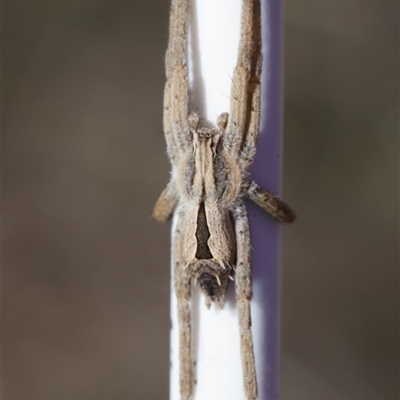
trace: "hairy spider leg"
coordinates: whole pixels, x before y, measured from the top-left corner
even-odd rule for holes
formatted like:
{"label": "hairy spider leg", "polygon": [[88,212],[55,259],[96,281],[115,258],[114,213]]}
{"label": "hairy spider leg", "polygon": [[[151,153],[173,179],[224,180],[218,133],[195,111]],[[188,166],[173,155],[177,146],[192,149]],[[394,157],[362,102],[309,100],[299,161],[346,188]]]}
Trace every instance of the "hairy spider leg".
{"label": "hairy spider leg", "polygon": [[170,20],[170,31],[168,47],[166,55],[166,76],[167,80],[164,93],[164,132],[167,144],[167,151],[172,164],[175,166],[180,162],[180,156],[192,145],[191,134],[189,127],[189,92],[188,73],[186,61],[187,37],[187,15],[188,9],[187,0],[172,0]]}
{"label": "hairy spider leg", "polygon": [[172,215],[177,205],[178,201],[177,193],[176,192],[175,185],[172,179],[167,186],[160,195],[154,207],[153,212],[153,217],[159,222],[166,222]]}
{"label": "hairy spider leg", "polygon": [[[187,39],[187,17],[188,7],[187,0],[172,0],[170,19],[169,39],[166,57],[166,76],[167,80],[164,93],[164,132],[167,144],[167,150],[173,169],[170,182],[159,198],[154,211],[155,217],[164,220],[170,216],[176,205],[177,201],[174,183],[174,173],[181,160],[183,154],[188,150],[192,143],[189,125],[189,92],[188,73],[186,61]],[[192,390],[193,377],[192,372],[191,347],[191,321],[190,298],[190,277],[178,255],[183,253],[180,248],[182,241],[181,236],[184,220],[178,216],[177,226],[174,233],[173,248],[174,276],[175,291],[177,298],[179,333],[180,385],[181,400],[189,400]]]}
{"label": "hairy spider leg", "polygon": [[244,385],[247,400],[253,400],[257,399],[257,383],[253,345],[251,326],[251,317],[250,302],[252,298],[251,265],[251,253],[250,232],[246,209],[243,201],[239,200],[233,209],[235,224],[235,230],[237,250],[237,261],[236,268],[235,289],[237,302],[241,347],[242,362]]}
{"label": "hairy spider leg", "polygon": [[190,277],[183,262],[178,256],[184,252],[181,248],[183,242],[181,237],[184,230],[184,218],[178,216],[177,223],[173,237],[173,252],[174,274],[174,283],[177,300],[177,307],[179,330],[179,355],[180,363],[179,368],[180,374],[180,390],[181,400],[189,400],[192,390],[193,376],[191,350],[191,306],[190,302],[191,292],[191,288]]}
{"label": "hairy spider leg", "polygon": [[[230,103],[230,112],[225,136],[224,145],[232,155],[239,163],[243,170],[250,165],[255,152],[255,143],[257,138],[260,115],[260,79],[262,58],[261,53],[261,36],[260,15],[255,15],[260,13],[260,6],[258,0],[243,0],[242,6],[241,29],[241,36],[238,54],[237,64],[234,70],[231,90]],[[242,160],[241,156],[243,145],[250,156],[248,161]]]}
{"label": "hairy spider leg", "polygon": [[246,192],[246,196],[269,214],[280,222],[289,223],[293,222],[295,218],[295,214],[287,204],[281,200],[265,189],[260,186],[254,181],[246,180],[246,186],[248,185]]}

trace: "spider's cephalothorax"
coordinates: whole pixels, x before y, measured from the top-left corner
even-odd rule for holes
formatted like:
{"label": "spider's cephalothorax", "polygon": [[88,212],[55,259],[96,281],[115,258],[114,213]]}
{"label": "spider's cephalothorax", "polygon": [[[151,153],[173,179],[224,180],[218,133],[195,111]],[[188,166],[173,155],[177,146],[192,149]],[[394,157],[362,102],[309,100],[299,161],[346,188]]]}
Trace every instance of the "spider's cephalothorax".
{"label": "spider's cephalothorax", "polygon": [[260,0],[242,0],[241,34],[237,64],[233,73],[230,101],[230,114],[224,112],[218,119],[216,128],[198,127],[200,117],[195,113],[189,113],[189,83],[186,61],[187,33],[187,0],[172,0],[170,20],[170,33],[166,59],[166,71],[167,79],[164,95],[164,132],[167,144],[167,150],[172,166],[171,180],[157,201],[153,215],[159,221],[166,221],[175,211],[176,221],[173,233],[174,286],[178,304],[180,376],[180,386],[181,400],[189,400],[192,393],[193,381],[191,346],[191,282],[197,283],[206,297],[207,306],[214,300],[223,306],[226,289],[229,279],[234,279],[240,330],[242,362],[245,392],[248,400],[257,400],[257,385],[250,315],[250,302],[252,297],[251,278],[251,250],[249,226],[243,198],[247,197],[281,222],[292,222],[295,216],[288,206],[249,178],[246,171],[253,161],[259,128],[260,111],[261,37],[260,10]]}

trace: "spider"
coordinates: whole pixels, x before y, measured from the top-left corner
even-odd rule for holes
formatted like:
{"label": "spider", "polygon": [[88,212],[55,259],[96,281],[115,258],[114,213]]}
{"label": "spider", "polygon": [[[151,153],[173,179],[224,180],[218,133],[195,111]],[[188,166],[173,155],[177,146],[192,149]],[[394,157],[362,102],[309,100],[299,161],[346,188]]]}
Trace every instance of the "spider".
{"label": "spider", "polygon": [[223,308],[228,282],[234,279],[239,321],[244,388],[248,400],[257,400],[257,385],[251,327],[250,304],[252,296],[251,273],[251,250],[249,226],[244,200],[247,197],[281,222],[293,222],[294,214],[286,204],[251,180],[247,171],[254,159],[260,119],[260,79],[262,62],[261,43],[260,0],[243,0],[242,5],[240,42],[237,63],[233,75],[230,102],[230,113],[223,113],[218,117],[216,127],[201,126],[199,114],[189,111],[189,84],[186,60],[188,0],[172,0],[170,19],[170,30],[166,61],[166,83],[164,95],[164,115],[163,122],[168,155],[172,166],[171,179],[157,201],[153,213],[155,219],[162,222],[168,220],[175,211],[177,218],[172,240],[175,292],[177,297],[179,329],[180,388],[181,400],[188,400],[193,392],[193,372],[191,354],[191,282],[197,283],[204,295],[208,308],[213,301]]}

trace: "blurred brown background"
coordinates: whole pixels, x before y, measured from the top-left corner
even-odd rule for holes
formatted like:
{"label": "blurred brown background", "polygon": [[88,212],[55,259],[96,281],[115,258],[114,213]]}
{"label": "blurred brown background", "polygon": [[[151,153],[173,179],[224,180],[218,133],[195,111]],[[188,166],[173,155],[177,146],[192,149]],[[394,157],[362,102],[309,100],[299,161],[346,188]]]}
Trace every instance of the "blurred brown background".
{"label": "blurred brown background", "polygon": [[[166,45],[169,5],[167,0],[3,0],[3,372],[3,400],[87,400],[166,399],[168,395],[169,299],[169,226],[158,225],[150,218],[152,205],[168,178],[169,169],[162,132],[163,59]],[[284,229],[281,400],[398,399],[398,289],[399,277],[398,94],[398,2],[393,0],[286,0],[285,197],[299,215],[296,225]]]}

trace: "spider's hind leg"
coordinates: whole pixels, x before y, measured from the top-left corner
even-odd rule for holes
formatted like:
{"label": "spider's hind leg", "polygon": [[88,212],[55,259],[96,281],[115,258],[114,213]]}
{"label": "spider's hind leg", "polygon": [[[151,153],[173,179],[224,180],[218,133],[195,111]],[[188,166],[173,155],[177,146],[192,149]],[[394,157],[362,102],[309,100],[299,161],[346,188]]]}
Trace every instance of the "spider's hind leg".
{"label": "spider's hind leg", "polygon": [[247,400],[256,400],[258,396],[257,382],[255,364],[251,326],[251,317],[250,302],[252,297],[251,278],[251,250],[249,225],[246,211],[244,203],[240,202],[235,207],[233,211],[235,222],[235,229],[237,244],[237,261],[236,268],[235,289],[237,302],[240,333],[243,377],[245,392]]}
{"label": "spider's hind leg", "polygon": [[188,276],[182,267],[182,265],[177,265],[175,269],[175,287],[177,298],[178,313],[179,333],[179,350],[180,382],[180,388],[181,400],[189,400],[190,396],[192,393],[192,379],[193,381],[192,370],[191,343],[191,326],[190,293],[190,281]]}
{"label": "spider's hind leg", "polygon": [[180,256],[182,253],[181,244],[182,246],[182,239],[181,235],[183,227],[183,219],[178,219],[173,238],[174,282],[176,298],[177,298],[177,307],[179,331],[179,367],[180,397],[181,400],[188,400],[192,394],[193,384],[193,369],[191,349],[191,285],[190,276]]}

